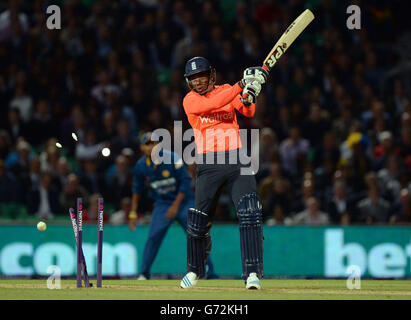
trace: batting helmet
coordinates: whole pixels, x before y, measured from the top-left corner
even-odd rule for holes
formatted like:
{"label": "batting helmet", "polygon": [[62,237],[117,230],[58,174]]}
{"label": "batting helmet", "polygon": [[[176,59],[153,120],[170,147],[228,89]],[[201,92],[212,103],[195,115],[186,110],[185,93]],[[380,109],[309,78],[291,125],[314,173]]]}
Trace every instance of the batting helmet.
{"label": "batting helmet", "polygon": [[214,86],[216,78],[216,72],[207,59],[203,57],[194,57],[187,61],[186,65],[185,66],[185,72],[184,76],[188,85],[188,87],[193,91],[193,87],[189,79],[189,77],[202,72],[208,71],[210,75],[209,78],[209,84],[206,90],[197,93],[201,94],[204,94],[210,91]]}
{"label": "batting helmet", "polygon": [[212,69],[211,65],[207,59],[203,57],[194,57],[187,61],[186,65],[185,66],[185,72],[184,77],[188,77],[201,72],[208,71]]}

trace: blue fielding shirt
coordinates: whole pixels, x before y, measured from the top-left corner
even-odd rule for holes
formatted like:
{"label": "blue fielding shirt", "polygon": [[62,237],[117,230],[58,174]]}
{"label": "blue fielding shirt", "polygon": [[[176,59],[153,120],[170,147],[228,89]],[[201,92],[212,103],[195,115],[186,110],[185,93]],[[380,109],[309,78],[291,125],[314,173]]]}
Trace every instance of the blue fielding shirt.
{"label": "blue fielding shirt", "polygon": [[154,199],[156,203],[162,203],[171,204],[175,199],[179,192],[184,193],[185,197],[183,201],[195,198],[191,189],[191,179],[180,157],[171,151],[162,149],[159,154],[162,157],[167,158],[167,155],[171,160],[171,164],[166,164],[162,163],[157,165],[153,163],[150,157],[144,156],[138,160],[133,170],[133,183],[132,190],[133,192],[141,195],[147,182],[153,194]]}

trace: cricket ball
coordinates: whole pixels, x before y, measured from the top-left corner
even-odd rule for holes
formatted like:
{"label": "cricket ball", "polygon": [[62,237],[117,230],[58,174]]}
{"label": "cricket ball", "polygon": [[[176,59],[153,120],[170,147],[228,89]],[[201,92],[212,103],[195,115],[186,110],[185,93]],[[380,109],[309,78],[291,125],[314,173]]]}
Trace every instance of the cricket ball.
{"label": "cricket ball", "polygon": [[37,224],[37,228],[39,231],[43,231],[46,230],[47,226],[45,222],[42,221]]}

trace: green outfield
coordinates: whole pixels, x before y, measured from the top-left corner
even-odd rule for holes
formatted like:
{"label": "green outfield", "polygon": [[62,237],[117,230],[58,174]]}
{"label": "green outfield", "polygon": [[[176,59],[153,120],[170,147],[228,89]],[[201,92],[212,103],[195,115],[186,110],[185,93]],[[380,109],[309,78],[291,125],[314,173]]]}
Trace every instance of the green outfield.
{"label": "green outfield", "polygon": [[263,289],[256,291],[246,291],[241,280],[207,280],[199,281],[197,288],[186,290],[179,288],[179,280],[148,280],[144,281],[132,280],[103,280],[103,288],[85,288],[77,289],[75,280],[61,280],[61,290],[51,290],[47,288],[46,280],[0,280],[0,299],[36,300],[81,299],[101,300],[99,299],[142,300],[246,300],[302,299],[306,300],[315,299],[347,299],[351,300],[364,299],[376,299],[380,300],[391,299],[395,300],[402,299],[411,299],[411,280],[361,280],[361,289],[347,290],[346,280],[273,280],[262,280]]}

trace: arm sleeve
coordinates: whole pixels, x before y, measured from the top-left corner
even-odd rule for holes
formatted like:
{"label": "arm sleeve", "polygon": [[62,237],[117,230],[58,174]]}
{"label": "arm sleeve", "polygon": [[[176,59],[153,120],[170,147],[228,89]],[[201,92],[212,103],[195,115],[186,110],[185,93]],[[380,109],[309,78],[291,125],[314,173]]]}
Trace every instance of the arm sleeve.
{"label": "arm sleeve", "polygon": [[177,156],[175,156],[174,167],[175,165],[175,176],[177,180],[179,183],[178,192],[185,194],[190,190],[191,186],[191,177],[189,176],[187,171],[182,160],[182,159]]}
{"label": "arm sleeve", "polygon": [[247,117],[253,117],[255,113],[255,104],[252,104],[248,106],[246,106],[241,102],[240,98],[241,98],[239,94],[237,97],[232,100],[231,105],[236,109],[242,114]]}
{"label": "arm sleeve", "polygon": [[143,191],[145,186],[144,183],[144,175],[141,166],[138,164],[137,163],[133,171],[133,178],[132,191],[133,193],[142,194]]}
{"label": "arm sleeve", "polygon": [[238,83],[233,86],[227,85],[227,88],[223,90],[214,96],[210,97],[207,97],[199,95],[194,95],[190,94],[185,97],[183,101],[183,105],[185,110],[188,115],[189,113],[196,114],[200,114],[209,111],[221,108],[229,104],[242,90]]}

